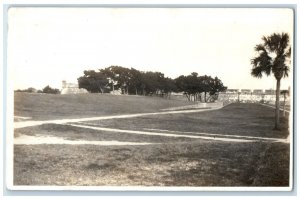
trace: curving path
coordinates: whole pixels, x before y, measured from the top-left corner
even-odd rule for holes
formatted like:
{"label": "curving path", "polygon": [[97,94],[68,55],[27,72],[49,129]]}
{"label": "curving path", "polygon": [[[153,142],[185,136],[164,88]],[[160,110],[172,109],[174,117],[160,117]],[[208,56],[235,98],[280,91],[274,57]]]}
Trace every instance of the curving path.
{"label": "curving path", "polygon": [[184,110],[166,111],[162,112],[144,113],[131,114],[119,115],[108,116],[92,117],[86,118],[66,119],[52,120],[34,121],[30,121],[14,122],[14,127],[15,129],[33,126],[37,126],[39,125],[51,123],[60,124],[69,123],[80,122],[98,120],[115,119],[126,118],[130,118],[146,116],[155,115],[175,114],[184,113],[192,113],[216,110],[223,108],[224,107],[215,107],[217,108],[203,109]]}

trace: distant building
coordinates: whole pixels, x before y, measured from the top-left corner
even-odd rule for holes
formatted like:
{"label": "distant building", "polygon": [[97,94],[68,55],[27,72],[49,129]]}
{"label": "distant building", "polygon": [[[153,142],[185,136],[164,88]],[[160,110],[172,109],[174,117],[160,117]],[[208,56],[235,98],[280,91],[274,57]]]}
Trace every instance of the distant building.
{"label": "distant building", "polygon": [[88,93],[88,91],[86,89],[80,88],[79,88],[78,84],[74,83],[68,83],[64,80],[63,82],[62,80],[62,87],[61,94],[75,94]]}
{"label": "distant building", "polygon": [[265,94],[268,95],[275,95],[276,94],[276,90],[270,89],[269,90],[265,90]]}
{"label": "distant building", "polygon": [[238,93],[239,90],[237,89],[228,89],[227,88],[226,93]]}
{"label": "distant building", "polygon": [[251,94],[251,90],[249,89],[241,89],[241,94]]}
{"label": "distant building", "polygon": [[261,89],[254,89],[253,92],[254,96],[255,95],[263,94],[263,90]]}
{"label": "distant building", "polygon": [[[253,91],[249,89],[241,89],[240,91],[242,92],[238,92],[240,90],[235,89],[227,89],[227,91],[225,92],[221,92],[219,95],[218,100],[220,101],[239,102],[243,103],[244,102],[259,102],[263,103],[275,104],[276,96],[276,90],[271,89],[269,90],[265,90],[265,92],[261,89],[254,89]],[[282,93],[280,96],[280,101],[284,101],[284,96]],[[289,103],[289,96],[287,96],[287,103]]]}

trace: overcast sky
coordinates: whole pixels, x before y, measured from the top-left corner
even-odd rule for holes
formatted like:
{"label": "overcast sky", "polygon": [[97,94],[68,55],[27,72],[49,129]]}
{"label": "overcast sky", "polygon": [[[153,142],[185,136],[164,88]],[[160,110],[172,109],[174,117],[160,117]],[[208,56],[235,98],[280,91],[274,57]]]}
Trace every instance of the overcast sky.
{"label": "overcast sky", "polygon": [[[231,9],[169,8],[134,8],[10,8],[8,15],[8,38],[7,61],[9,70],[12,74],[13,89],[21,89],[32,87],[39,89],[49,85],[60,89],[62,80],[69,82],[77,82],[77,78],[82,75],[84,70],[92,69],[96,70],[114,65],[125,67],[132,67],[142,71],[161,71],[168,77],[175,78],[180,75],[187,75],[195,71],[200,75],[218,76],[227,87],[237,89],[266,89],[275,88],[275,81],[273,77],[258,79],[251,77],[250,72],[251,68],[250,59],[255,56],[254,47],[260,43],[263,35],[267,36],[275,32],[288,32],[292,38],[293,28],[293,10],[285,9]],[[287,88],[292,82],[288,79],[283,81],[282,88]]]}

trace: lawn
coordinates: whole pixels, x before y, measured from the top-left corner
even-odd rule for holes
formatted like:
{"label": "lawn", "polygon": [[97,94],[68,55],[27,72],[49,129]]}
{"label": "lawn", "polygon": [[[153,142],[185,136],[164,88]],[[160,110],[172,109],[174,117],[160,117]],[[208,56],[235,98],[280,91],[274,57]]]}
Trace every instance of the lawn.
{"label": "lawn", "polygon": [[73,185],[106,186],[110,185],[119,186],[228,186],[288,186],[289,175],[288,152],[288,144],[244,143],[231,143],[200,141],[190,141],[190,142],[143,146],[124,146],[120,147],[110,146],[76,145],[35,145],[29,146],[15,145],[14,185]]}
{"label": "lawn", "polygon": [[220,110],[197,113],[181,114],[172,115],[174,114],[165,115],[147,116],[136,118],[112,120],[91,121],[87,123],[98,125],[102,127],[113,127],[123,129],[135,130],[148,129],[156,129],[184,132],[209,133],[221,135],[236,135],[247,136],[262,137],[285,138],[289,135],[288,126],[288,121],[287,117],[281,119],[282,131],[277,131],[273,130],[274,124],[274,110],[259,104],[237,104],[239,103],[227,106]]}
{"label": "lawn", "polygon": [[[70,185],[93,186],[255,186],[289,186],[289,166],[290,144],[286,143],[257,140],[249,140],[249,142],[227,142],[210,139],[206,140],[197,138],[179,137],[173,137],[105,131],[83,128],[72,126],[84,123],[55,124],[45,124],[37,126],[15,129],[15,138],[23,135],[63,137],[67,140],[142,142],[150,143],[147,145],[127,145],[115,146],[50,144],[30,145],[14,145],[14,185],[52,185],[61,186]],[[102,127],[127,130],[154,132],[165,132],[175,135],[195,136],[202,133],[213,134],[218,138],[223,137],[238,136],[245,137],[286,138],[288,134],[288,122],[287,117],[281,119],[282,131],[273,131],[274,109],[257,104],[231,104],[219,110],[194,113],[171,114],[119,119],[102,120],[85,122],[92,127]],[[22,98],[28,98],[23,102],[19,100],[18,104],[29,103],[31,98],[44,98],[45,102],[39,102],[33,110],[24,111],[25,105],[18,105],[15,112],[23,115],[46,120],[46,115],[37,111],[41,109],[37,105],[48,105],[49,118],[62,117],[94,116],[157,111],[164,108],[187,105],[186,102],[144,97],[118,96],[101,95],[97,94],[86,97],[79,95],[80,101],[73,96],[52,95],[47,97],[40,95],[35,96],[21,94]],[[50,109],[64,104],[69,105],[58,114]],[[86,112],[84,104],[75,102],[89,102],[91,106]],[[112,105],[104,106],[104,99]],[[124,98],[126,103],[122,103]],[[93,102],[94,112],[92,107]]]}
{"label": "lawn", "polygon": [[14,103],[15,107],[14,114],[17,116],[30,117],[34,120],[48,120],[52,119],[75,118],[99,116],[122,114],[140,113],[149,112],[155,112],[167,108],[195,104],[191,102],[176,100],[171,100],[155,97],[134,96],[101,94],[67,94],[63,95],[26,93],[22,93],[16,92],[14,96]]}

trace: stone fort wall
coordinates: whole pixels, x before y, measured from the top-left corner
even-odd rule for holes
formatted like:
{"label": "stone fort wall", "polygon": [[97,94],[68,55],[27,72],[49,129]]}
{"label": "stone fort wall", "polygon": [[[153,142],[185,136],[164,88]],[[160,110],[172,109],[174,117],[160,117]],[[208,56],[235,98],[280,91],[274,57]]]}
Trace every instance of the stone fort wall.
{"label": "stone fort wall", "polygon": [[[239,90],[232,91],[228,90],[230,91],[220,93],[218,99],[218,101],[222,101],[239,102],[258,102],[271,104],[275,104],[276,98],[275,90],[264,90],[266,91],[260,90],[252,90],[254,91],[248,90],[241,90],[241,92],[237,91]],[[288,95],[286,95],[286,104],[289,104],[290,100],[290,96]],[[280,101],[283,102],[284,100],[284,96],[282,93],[280,96]]]}
{"label": "stone fort wall", "polygon": [[74,83],[67,83],[66,81],[62,81],[62,87],[61,94],[81,94],[87,93],[89,92],[85,89],[81,88],[79,88],[78,84]]}

